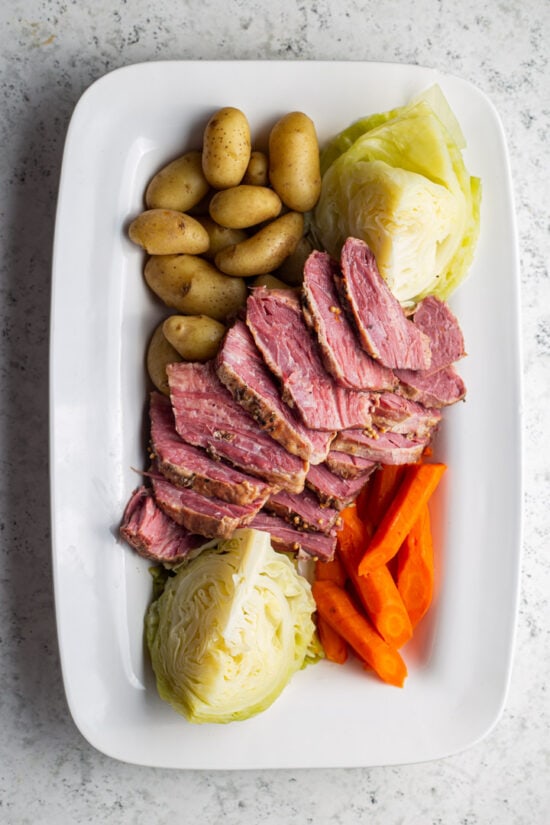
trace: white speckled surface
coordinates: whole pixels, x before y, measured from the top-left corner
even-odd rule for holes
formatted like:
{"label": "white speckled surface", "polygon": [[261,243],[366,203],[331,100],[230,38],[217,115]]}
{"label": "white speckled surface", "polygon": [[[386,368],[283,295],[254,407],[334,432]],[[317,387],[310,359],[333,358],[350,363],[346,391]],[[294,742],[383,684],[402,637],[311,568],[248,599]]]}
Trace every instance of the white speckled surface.
{"label": "white speckled surface", "polygon": [[[545,1],[450,0],[305,2],[246,0],[188,0],[64,2],[57,0],[11,0],[0,9],[0,65],[2,70],[1,167],[0,398],[1,467],[0,726],[0,821],[15,825],[27,823],[148,823],[152,822],[237,823],[403,823],[414,825],[542,825],[550,820],[549,698],[549,569],[550,449],[545,428],[549,403],[550,322],[548,174],[550,5]],[[484,740],[463,753],[438,762],[394,768],[229,773],[177,772],[138,768],[113,761],[93,750],[75,729],[65,702],[58,659],[51,581],[48,480],[48,339],[51,251],[58,177],[66,128],[75,103],[86,87],[108,70],[143,60],[180,59],[279,58],[383,60],[426,65],[472,80],[492,99],[503,121],[510,151],[520,236],[525,403],[525,514],[522,585],[515,661],[507,704],[499,724]]]}

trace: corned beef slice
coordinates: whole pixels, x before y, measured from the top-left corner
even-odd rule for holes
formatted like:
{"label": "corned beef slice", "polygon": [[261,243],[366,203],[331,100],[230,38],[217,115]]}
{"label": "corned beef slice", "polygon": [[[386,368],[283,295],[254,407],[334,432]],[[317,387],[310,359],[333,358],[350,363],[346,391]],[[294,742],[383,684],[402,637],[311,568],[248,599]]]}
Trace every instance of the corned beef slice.
{"label": "corned beef slice", "polygon": [[153,474],[151,478],[154,496],[157,504],[168,516],[191,532],[210,538],[229,538],[236,529],[247,526],[265,503],[265,498],[246,505],[233,504],[216,498],[209,498],[200,494],[189,488],[177,487],[162,476]]}
{"label": "corned beef slice", "polygon": [[452,365],[440,368],[434,372],[426,371],[398,370],[396,374],[400,381],[399,392],[408,398],[425,406],[441,408],[458,402],[466,397],[466,387],[463,380]]}
{"label": "corned beef slice", "polygon": [[326,465],[332,473],[339,476],[343,479],[353,480],[363,478],[365,481],[368,477],[378,465],[375,461],[356,455],[331,449],[327,458]]}
{"label": "corned beef slice", "polygon": [[311,490],[307,489],[299,494],[291,494],[284,491],[275,494],[269,498],[264,507],[266,511],[279,515],[297,529],[309,531],[318,531],[331,536],[334,532],[334,527],[339,517],[338,509],[327,506],[320,506],[320,500]]}
{"label": "corned beef slice", "polygon": [[421,438],[407,438],[404,434],[390,432],[378,433],[375,437],[367,435],[363,430],[344,430],[338,435],[333,443],[333,450],[345,452],[384,464],[399,464],[412,463],[419,460],[425,447],[429,442],[429,437]]}
{"label": "corned beef slice", "polygon": [[173,412],[169,399],[157,392],[152,392],[150,399],[151,447],[158,468],[170,481],[178,486],[189,487],[204,495],[239,504],[246,504],[268,496],[273,489],[260,479],[246,474],[223,462],[211,458],[205,450],[187,443],[181,439],[175,429]]}
{"label": "corned beef slice", "polygon": [[300,531],[294,528],[281,517],[261,511],[252,521],[250,527],[270,533],[273,547],[279,551],[297,552],[299,556],[303,556],[331,560],[334,556],[336,545],[336,536],[328,536],[320,532],[312,532]]}
{"label": "corned beef slice", "polygon": [[325,367],[341,386],[357,390],[390,390],[398,383],[391,370],[383,366],[360,347],[356,332],[341,304],[335,284],[335,278],[339,273],[339,264],[325,252],[313,251],[305,262],[303,288],[304,317],[317,338]]}
{"label": "corned beef slice", "polygon": [[379,273],[374,256],[365,243],[359,239],[347,238],[341,253],[341,273],[336,276],[336,284],[342,300],[354,320],[361,344],[368,353],[386,367],[406,369],[427,369],[431,362],[429,339],[418,326],[406,317],[400,305]]}
{"label": "corned beef slice", "polygon": [[304,487],[308,463],[292,455],[266,433],[260,430],[256,422],[232,397],[216,376],[213,363],[203,364],[181,362],[169,365],[167,369],[171,398],[177,432],[184,441],[207,450],[211,456],[222,459],[272,484],[293,492],[300,492]]}
{"label": "corned beef slice", "polygon": [[431,358],[429,368],[432,372],[455,362],[465,356],[465,345],[463,335],[457,319],[446,303],[433,296],[428,296],[417,305],[413,317],[414,324],[428,336],[430,342]]}
{"label": "corned beef slice", "polygon": [[373,423],[377,429],[383,432],[389,431],[403,434],[412,437],[425,437],[431,434],[442,418],[440,410],[429,408],[394,393],[380,393],[377,406],[373,414]]}
{"label": "corned beef slice", "polygon": [[419,303],[413,317],[414,323],[429,337],[432,356],[430,367],[426,370],[396,370],[396,376],[400,382],[398,392],[426,406],[441,407],[453,404],[466,396],[466,385],[451,364],[465,356],[464,338],[457,319],[446,304],[433,296],[429,296]]}
{"label": "corned beef slice", "polygon": [[162,563],[173,564],[181,561],[193,551],[205,543],[204,537],[190,532],[184,527],[176,523],[158,507],[149,489],[143,486],[133,493],[125,509],[120,529],[120,535],[137,553],[145,558]]}
{"label": "corned beef slice", "polygon": [[258,288],[248,297],[246,322],[267,365],[281,382],[283,399],[298,410],[306,425],[314,429],[331,431],[354,427],[364,427],[370,424],[370,415],[374,403],[373,394],[348,390],[338,385],[325,370],[316,344],[305,322],[298,299],[287,290]]}
{"label": "corned beef slice", "polygon": [[340,510],[351,504],[356,498],[367,481],[370,474],[377,465],[371,461],[369,470],[363,470],[362,474],[354,478],[345,478],[331,470],[327,464],[323,464],[310,468],[306,480],[306,484],[316,495],[323,505]]}
{"label": "corned beef slice", "polygon": [[254,417],[260,427],[290,452],[312,463],[318,463],[326,459],[334,433],[307,428],[298,415],[282,400],[278,384],[267,367],[246,325],[238,319],[227,333],[217,356],[216,367],[218,377],[231,393],[234,399]]}

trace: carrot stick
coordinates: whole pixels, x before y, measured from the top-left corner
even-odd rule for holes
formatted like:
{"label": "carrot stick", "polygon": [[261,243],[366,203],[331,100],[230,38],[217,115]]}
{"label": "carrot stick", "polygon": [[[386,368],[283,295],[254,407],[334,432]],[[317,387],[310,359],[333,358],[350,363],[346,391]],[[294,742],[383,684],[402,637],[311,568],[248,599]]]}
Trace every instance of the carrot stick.
{"label": "carrot stick", "polygon": [[354,588],[367,614],[375,627],[388,644],[396,648],[400,647],[412,637],[412,627],[408,613],[393,578],[386,565],[382,565],[366,576],[359,576],[358,567],[366,545],[366,530],[355,509],[351,507],[342,512],[343,527],[338,536],[337,552],[350,578]]}
{"label": "carrot stick", "polygon": [[369,538],[373,535],[376,529],[395,494],[402,480],[405,469],[405,465],[382,465],[375,472],[367,486],[368,494],[364,496],[363,500],[358,499],[357,504],[358,512],[361,518],[366,523]]}
{"label": "carrot stick", "polygon": [[415,524],[405,539],[397,555],[397,587],[405,605],[413,627],[415,627],[426,613],[432,601],[434,585],[434,554],[429,511],[426,505]]}
{"label": "carrot stick", "polygon": [[388,562],[398,551],[401,545],[433,493],[446,469],[446,465],[439,463],[409,464],[396,494],[385,513],[368,546],[359,565],[359,575],[366,575],[379,566]]}
{"label": "carrot stick", "polygon": [[350,597],[343,588],[330,581],[317,581],[313,583],[312,589],[318,612],[348,643],[362,660],[372,667],[381,679],[387,683],[402,687],[407,674],[407,669],[405,663],[397,650],[388,645],[372,627],[367,619],[358,611]]}
{"label": "carrot stick", "polygon": [[322,616],[318,615],[317,620],[317,628],[320,640],[327,659],[338,664],[343,664],[347,661],[348,655],[348,649],[346,641],[341,636]]}
{"label": "carrot stick", "polygon": [[328,561],[317,560],[315,564],[315,580],[332,580],[342,587],[346,584],[347,574],[340,559],[335,556],[332,560]]}

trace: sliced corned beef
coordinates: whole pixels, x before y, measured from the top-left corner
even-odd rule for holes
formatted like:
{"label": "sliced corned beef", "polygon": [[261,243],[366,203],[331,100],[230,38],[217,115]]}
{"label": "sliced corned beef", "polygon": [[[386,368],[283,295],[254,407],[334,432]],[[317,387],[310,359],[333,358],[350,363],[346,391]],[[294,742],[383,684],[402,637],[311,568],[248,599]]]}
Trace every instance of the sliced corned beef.
{"label": "sliced corned beef", "polygon": [[401,306],[379,273],[374,256],[366,244],[361,239],[347,238],[341,252],[341,269],[335,280],[342,300],[354,320],[359,338],[365,350],[386,367],[406,369],[427,369],[431,362],[429,339],[418,326],[406,317]]}
{"label": "sliced corned beef", "polygon": [[356,429],[341,431],[333,443],[333,449],[338,451],[347,452],[357,456],[361,456],[375,462],[379,462],[383,464],[399,464],[412,463],[420,459],[423,451],[429,442],[430,438],[409,438],[402,434],[393,432],[379,433],[374,437],[361,430]]}
{"label": "sliced corned beef", "polygon": [[278,384],[269,370],[246,325],[238,319],[227,333],[217,356],[216,365],[217,375],[236,401],[253,416],[261,428],[290,452],[312,463],[319,463],[326,458],[335,433],[309,429],[303,422],[297,413],[282,400]]}
{"label": "sliced corned beef", "polygon": [[171,399],[177,431],[184,441],[207,450],[213,457],[223,459],[251,474],[259,477],[270,483],[295,493],[303,489],[308,465],[300,458],[291,454],[258,427],[255,421],[233,398],[217,377],[212,363],[202,364],[181,362],[167,366]]}
{"label": "sliced corned beef", "polygon": [[207,541],[204,537],[190,532],[184,527],[175,522],[158,507],[149,488],[141,485],[132,495],[126,506],[120,528],[120,535],[138,554],[145,558],[168,565],[180,562]]}
{"label": "sliced corned beef", "polygon": [[150,398],[151,447],[158,469],[171,481],[178,486],[189,487],[201,494],[239,504],[246,504],[268,496],[273,489],[259,478],[244,473],[224,462],[212,458],[205,450],[187,443],[181,439],[175,429],[174,418],[170,401],[166,396],[154,391]]}
{"label": "sliced corned beef", "polygon": [[373,423],[377,430],[397,432],[412,437],[418,437],[422,438],[429,435],[441,420],[441,413],[438,409],[429,408],[394,393],[381,393],[375,410],[373,414]]}
{"label": "sliced corned beef", "polygon": [[340,510],[351,504],[356,498],[367,481],[369,476],[376,464],[371,462],[370,472],[365,472],[361,475],[354,478],[344,478],[340,475],[335,473],[324,463],[310,468],[306,480],[306,485],[313,491],[324,506],[328,506]]}
{"label": "sliced corned beef", "polygon": [[265,498],[245,505],[235,504],[204,496],[189,488],[176,487],[164,477],[153,473],[151,479],[155,501],[168,516],[191,532],[210,538],[229,538],[236,529],[247,526],[265,503]]}
{"label": "sliced corned beef", "polygon": [[296,553],[300,557],[320,558],[328,561],[333,558],[336,546],[336,536],[328,536],[324,533],[300,531],[294,528],[281,517],[261,511],[253,520],[249,526],[270,533],[272,546],[278,550]]}
{"label": "sliced corned beef", "polygon": [[334,279],[339,273],[339,265],[329,254],[315,250],[311,253],[305,264],[302,291],[305,319],[317,338],[325,367],[341,386],[357,390],[388,390],[393,388],[397,382],[391,370],[383,366],[372,358],[359,344],[357,334],[341,304]]}
{"label": "sliced corned beef", "polygon": [[269,512],[281,516],[298,530],[316,531],[328,534],[332,534],[339,515],[338,510],[330,506],[321,506],[319,498],[309,489],[305,489],[301,494],[290,494],[285,491],[281,491],[271,496],[265,504],[264,509]]}
{"label": "sliced corned beef", "polygon": [[375,461],[356,455],[331,449],[327,457],[326,464],[333,474],[340,476],[343,479],[353,480],[363,478],[365,481],[368,477],[378,465]]}
{"label": "sliced corned beef", "polygon": [[451,405],[465,398],[466,394],[466,387],[464,382],[453,366],[449,365],[432,372],[431,370],[425,371],[400,370],[395,372],[400,381],[399,388],[399,393],[416,402],[426,406],[439,408]]}
{"label": "sliced corned beef", "polygon": [[414,323],[429,337],[432,356],[430,367],[426,370],[396,370],[395,374],[399,381],[397,392],[426,406],[441,407],[453,404],[464,398],[466,394],[466,387],[463,380],[451,365],[465,355],[465,348],[463,335],[457,320],[446,303],[433,296],[429,296],[418,304],[413,317]]}
{"label": "sliced corned beef", "polygon": [[413,316],[414,324],[428,336],[430,342],[431,358],[429,369],[433,371],[451,364],[462,358],[465,354],[465,345],[462,331],[457,319],[447,304],[434,296],[428,296],[419,303],[415,309]]}
{"label": "sliced corned beef", "polygon": [[306,425],[314,429],[334,431],[350,427],[364,427],[369,425],[373,403],[372,394],[348,390],[338,385],[326,371],[321,360],[317,342],[313,338],[304,319],[298,298],[287,290],[258,288],[248,297],[246,322],[267,365],[281,382],[283,399],[297,409]]}

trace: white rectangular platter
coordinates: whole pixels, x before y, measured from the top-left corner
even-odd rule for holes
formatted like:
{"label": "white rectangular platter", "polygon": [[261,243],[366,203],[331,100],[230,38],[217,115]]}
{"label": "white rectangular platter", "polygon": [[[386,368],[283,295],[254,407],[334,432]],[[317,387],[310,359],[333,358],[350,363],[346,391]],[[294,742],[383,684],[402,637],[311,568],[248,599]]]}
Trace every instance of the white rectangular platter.
{"label": "white rectangular platter", "polygon": [[[121,68],[91,85],[77,105],[68,131],[60,184],[54,250],[51,337],[51,472],[54,580],[59,641],[67,700],[76,725],[92,746],[117,759],[155,767],[224,769],[368,766],[416,762],[443,757],[473,744],[490,730],[501,714],[509,682],[519,586],[521,515],[521,409],[518,274],[515,219],[506,146],[498,116],[482,92],[465,81],[416,66],[349,62],[265,62],[159,62]],[[469,356],[459,366],[469,390],[466,402],[446,412],[434,454],[450,467],[436,500],[437,589],[434,606],[403,653],[410,671],[404,689],[388,687],[353,664],[342,667],[324,661],[297,674],[274,706],[252,720],[226,725],[191,726],[158,698],[143,642],[143,617],[152,592],[148,564],[117,539],[120,517],[146,458],[144,347],[160,314],[142,279],[142,254],[126,237],[127,224],[142,208],[145,185],[158,168],[187,149],[199,147],[206,119],[220,106],[239,106],[248,115],[253,136],[260,142],[279,115],[301,109],[315,121],[321,143],[359,117],[399,106],[435,82],[440,84],[465,133],[467,169],[483,181],[481,235],[471,275],[450,301],[463,327]]]}

